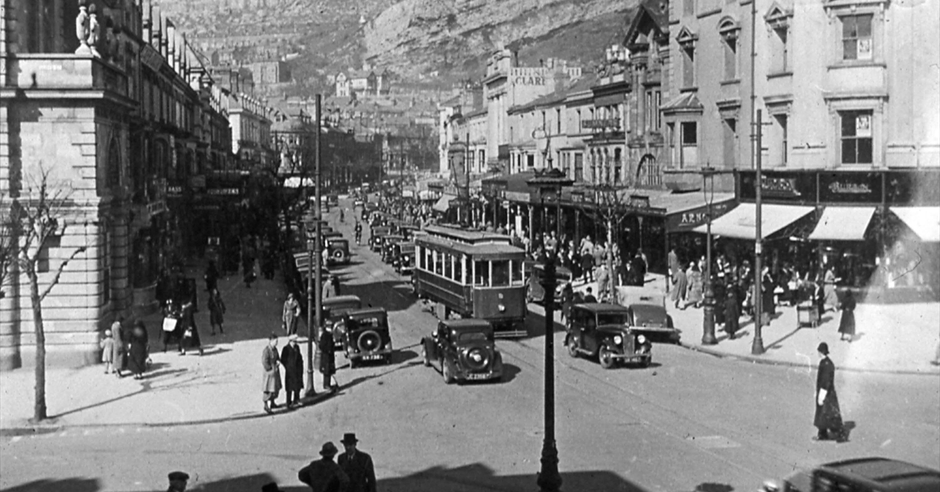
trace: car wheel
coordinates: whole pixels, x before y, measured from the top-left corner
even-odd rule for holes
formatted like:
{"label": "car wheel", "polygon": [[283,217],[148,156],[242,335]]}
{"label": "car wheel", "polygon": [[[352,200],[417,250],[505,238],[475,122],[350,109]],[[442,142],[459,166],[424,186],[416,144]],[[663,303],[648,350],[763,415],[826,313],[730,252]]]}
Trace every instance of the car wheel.
{"label": "car wheel", "polygon": [[598,357],[600,365],[605,369],[609,369],[615,366],[615,360],[612,352],[610,348],[606,346],[604,346],[599,349]]}
{"label": "car wheel", "polygon": [[422,349],[422,352],[423,364],[426,368],[431,366],[431,362],[428,351],[426,345],[424,345]]}
{"label": "car wheel", "polygon": [[371,352],[382,347],[382,340],[380,335],[374,330],[366,330],[360,334],[357,338],[356,346],[359,348],[360,352]]}
{"label": "car wheel", "polygon": [[455,381],[449,365],[445,361],[442,365],[442,374],[445,384],[451,384]]}
{"label": "car wheel", "polygon": [[568,355],[573,358],[577,358],[579,354],[578,346],[577,342],[575,338],[569,336],[566,341],[566,346]]}

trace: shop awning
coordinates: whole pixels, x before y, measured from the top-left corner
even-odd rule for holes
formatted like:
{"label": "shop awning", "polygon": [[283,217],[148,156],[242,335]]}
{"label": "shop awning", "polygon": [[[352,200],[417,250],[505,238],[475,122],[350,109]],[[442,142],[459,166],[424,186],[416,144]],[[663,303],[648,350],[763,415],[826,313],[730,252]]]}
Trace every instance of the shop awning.
{"label": "shop awning", "polygon": [[891,207],[890,211],[898,217],[924,242],[940,242],[940,207]]}
{"label": "shop awning", "polygon": [[435,210],[441,212],[446,212],[449,208],[451,201],[457,198],[457,197],[453,195],[443,194],[438,200],[432,207],[434,211]]}
{"label": "shop awning", "polygon": [[[703,193],[693,192],[695,193],[672,193],[650,196],[650,206],[665,209],[666,221],[666,229],[668,233],[689,231],[706,222],[708,217],[709,206]],[[715,193],[708,196],[710,202],[711,212],[713,219],[723,215],[733,208],[734,193]]]}
{"label": "shop awning", "polygon": [[840,207],[830,206],[825,208],[820,219],[815,228],[807,239],[812,240],[856,241],[864,239],[864,234],[875,211],[875,207]]}
{"label": "shop awning", "polygon": [[[726,214],[712,221],[711,231],[713,235],[743,239],[756,239],[756,206],[752,203],[742,203]],[[812,212],[815,208],[806,206],[781,205],[775,204],[762,204],[761,236],[765,238],[771,235]],[[695,232],[707,233],[707,224],[694,228]]]}

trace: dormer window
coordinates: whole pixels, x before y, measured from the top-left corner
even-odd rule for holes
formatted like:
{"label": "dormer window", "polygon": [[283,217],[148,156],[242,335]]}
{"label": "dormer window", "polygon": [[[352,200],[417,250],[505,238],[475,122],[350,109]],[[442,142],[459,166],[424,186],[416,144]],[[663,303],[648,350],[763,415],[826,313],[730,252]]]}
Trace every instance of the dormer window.
{"label": "dormer window", "polygon": [[695,69],[695,47],[698,37],[685,27],[680,30],[677,40],[682,56],[682,60],[683,88],[693,88],[696,82]]}
{"label": "dormer window", "polygon": [[730,81],[738,79],[738,58],[737,54],[738,44],[738,39],[740,31],[740,27],[737,21],[729,16],[725,16],[719,23],[719,33],[722,40],[724,55],[724,81]]}

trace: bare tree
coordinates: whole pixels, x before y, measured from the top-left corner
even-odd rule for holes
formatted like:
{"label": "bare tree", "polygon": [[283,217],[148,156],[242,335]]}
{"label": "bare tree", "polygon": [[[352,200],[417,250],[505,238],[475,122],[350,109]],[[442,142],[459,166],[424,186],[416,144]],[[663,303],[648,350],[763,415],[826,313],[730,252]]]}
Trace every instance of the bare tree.
{"label": "bare tree", "polygon": [[[606,232],[606,242],[607,246],[605,256],[609,279],[608,288],[612,287],[617,274],[614,265],[614,232],[619,229],[625,219],[629,216],[632,209],[630,199],[626,192],[626,186],[618,186],[601,181],[597,181],[587,186],[582,207],[583,211],[592,217],[595,223],[602,223]],[[598,297],[606,293],[598,291]]]}
{"label": "bare tree", "polygon": [[46,257],[51,239],[64,234],[67,228],[66,215],[73,203],[70,197],[71,187],[63,183],[50,183],[50,172],[40,167],[36,176],[24,176],[23,187],[9,209],[9,216],[3,219],[9,226],[10,251],[15,257],[15,269],[11,274],[25,274],[28,280],[36,343],[34,421],[40,421],[48,417],[45,394],[45,336],[42,309],[42,302],[59,281],[62,273],[70,261],[87,249],[83,246],[76,248],[69,257],[60,263],[48,283],[41,289],[39,278],[39,265]]}
{"label": "bare tree", "polygon": [[5,293],[4,288],[7,284],[11,268],[16,258],[15,235],[15,229],[12,217],[10,204],[4,198],[0,197],[0,299],[5,298]]}

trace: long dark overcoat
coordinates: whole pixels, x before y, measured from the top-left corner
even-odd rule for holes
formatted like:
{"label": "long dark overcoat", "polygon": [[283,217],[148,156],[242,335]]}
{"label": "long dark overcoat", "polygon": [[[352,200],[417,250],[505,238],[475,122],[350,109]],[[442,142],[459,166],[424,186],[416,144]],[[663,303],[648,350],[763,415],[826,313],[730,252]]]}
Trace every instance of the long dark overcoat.
{"label": "long dark overcoat", "polygon": [[319,344],[320,356],[320,362],[319,367],[320,371],[326,379],[335,374],[335,364],[334,341],[334,337],[330,331],[324,331],[320,336]]}
{"label": "long dark overcoat", "polygon": [[842,310],[839,329],[840,334],[845,335],[854,336],[856,331],[856,325],[855,321],[854,310],[856,307],[856,302],[853,296],[848,295],[841,304]]}
{"label": "long dark overcoat", "polygon": [[[816,405],[814,419],[814,426],[820,429],[841,429],[843,423],[839,404],[834,384],[835,367],[832,361],[827,357],[825,357],[820,361],[817,375],[816,392]],[[818,405],[818,396],[821,389],[826,389],[826,395],[822,405]]]}
{"label": "long dark overcoat", "polygon": [[288,343],[283,347],[280,359],[285,371],[284,378],[284,387],[285,391],[298,391],[303,389],[303,357],[299,345]]}

